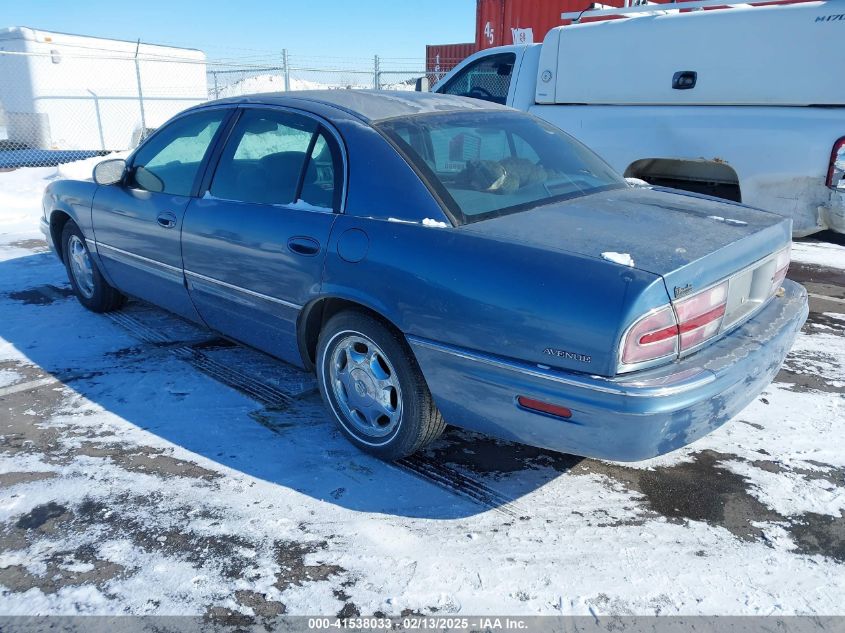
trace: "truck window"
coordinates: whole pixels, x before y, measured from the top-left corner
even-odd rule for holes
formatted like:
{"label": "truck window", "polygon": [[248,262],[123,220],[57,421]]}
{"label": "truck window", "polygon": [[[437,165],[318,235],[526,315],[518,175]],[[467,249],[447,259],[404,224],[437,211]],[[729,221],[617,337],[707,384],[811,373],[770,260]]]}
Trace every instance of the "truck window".
{"label": "truck window", "polygon": [[476,98],[502,104],[506,104],[511,79],[516,57],[515,53],[502,53],[481,58],[463,69],[437,91],[441,93]]}

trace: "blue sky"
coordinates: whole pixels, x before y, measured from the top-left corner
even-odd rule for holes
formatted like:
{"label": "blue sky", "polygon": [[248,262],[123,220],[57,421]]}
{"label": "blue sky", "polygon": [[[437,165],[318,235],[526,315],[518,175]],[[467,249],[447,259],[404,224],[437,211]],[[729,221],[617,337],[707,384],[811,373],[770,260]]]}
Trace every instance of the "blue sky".
{"label": "blue sky", "polygon": [[144,0],[140,2],[120,0],[84,0],[80,2],[49,0],[3,1],[0,27],[21,26],[90,35],[186,46],[204,49],[212,57],[250,55],[257,51],[277,51],[283,48],[301,56],[368,57],[378,54],[384,57],[424,58],[424,44],[474,41],[475,0],[426,0],[422,2],[375,0],[348,2],[337,0],[262,0],[220,1]]}

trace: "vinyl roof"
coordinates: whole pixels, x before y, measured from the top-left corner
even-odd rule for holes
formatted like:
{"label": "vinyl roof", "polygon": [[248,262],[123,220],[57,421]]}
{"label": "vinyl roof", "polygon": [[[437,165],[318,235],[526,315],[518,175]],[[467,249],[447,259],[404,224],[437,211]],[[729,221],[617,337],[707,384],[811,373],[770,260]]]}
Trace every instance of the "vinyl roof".
{"label": "vinyl roof", "polygon": [[316,90],[246,95],[237,98],[221,100],[221,102],[252,102],[293,106],[302,105],[302,101],[329,105],[342,109],[368,121],[375,121],[388,118],[418,114],[453,111],[510,110],[507,107],[490,102],[463,97],[426,92],[404,91],[384,91],[349,89],[337,89],[335,90]]}

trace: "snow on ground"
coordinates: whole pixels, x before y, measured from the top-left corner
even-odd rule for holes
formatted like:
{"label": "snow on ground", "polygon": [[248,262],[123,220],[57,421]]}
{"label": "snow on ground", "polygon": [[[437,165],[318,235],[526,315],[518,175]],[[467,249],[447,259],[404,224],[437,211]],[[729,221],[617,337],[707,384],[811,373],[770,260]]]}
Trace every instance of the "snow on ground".
{"label": "snow on ground", "polygon": [[845,268],[845,246],[836,244],[824,243],[813,241],[802,241],[793,243],[792,252],[792,260],[803,263],[840,269]]}
{"label": "snow on ground", "polygon": [[5,172],[0,171],[0,237],[6,246],[13,241],[12,235],[26,235],[30,237],[41,237],[37,223],[41,213],[41,202],[44,189],[51,181],[63,179],[91,179],[94,166],[107,158],[125,157],[130,152],[115,152],[106,157],[100,156],[57,166],[21,169]]}
{"label": "snow on ground", "polygon": [[[284,77],[279,74],[260,74],[244,78],[217,88],[212,94],[217,98],[233,97],[247,94],[281,92],[285,91]],[[290,91],[333,89],[373,89],[372,77],[365,74],[354,73],[350,72],[348,78],[352,80],[347,82],[340,81],[323,82],[301,78],[291,77],[289,83]],[[382,90],[405,90],[412,91],[416,88],[414,82],[400,82],[396,83],[382,84]],[[343,77],[343,70],[327,74]]]}
{"label": "snow on ground", "polygon": [[[382,463],[355,450],[335,431],[314,391],[301,391],[283,408],[269,408],[194,367],[178,348],[214,337],[145,306],[128,305],[120,321],[87,312],[68,294],[63,267],[37,240],[41,188],[54,178],[89,174],[95,159],[68,166],[0,173],[0,605],[1,614],[246,614],[253,617],[315,613],[560,614],[845,614],[845,452],[842,439],[845,428],[845,311],[836,301],[813,313],[777,381],[730,423],[681,451],[639,464],[615,464],[553,453],[452,430],[423,455],[427,464],[444,465],[453,484],[439,485],[408,466]],[[203,357],[257,378],[266,364],[289,385],[307,385],[310,378],[249,350],[203,344]],[[834,280],[845,275],[845,259],[836,245],[803,242],[794,248],[795,260],[828,267]],[[145,340],[136,322],[170,335],[168,341]]]}

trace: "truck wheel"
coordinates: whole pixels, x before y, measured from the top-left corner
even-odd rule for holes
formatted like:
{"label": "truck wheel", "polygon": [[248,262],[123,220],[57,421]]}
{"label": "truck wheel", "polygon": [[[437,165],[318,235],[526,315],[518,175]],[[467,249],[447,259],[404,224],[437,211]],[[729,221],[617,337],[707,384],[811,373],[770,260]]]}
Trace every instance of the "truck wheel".
{"label": "truck wheel", "polygon": [[358,311],[345,311],[333,316],[325,325],[319,336],[317,352],[317,378],[322,397],[345,436],[360,449],[386,460],[395,460],[410,455],[439,436],[446,426],[436,406],[420,370],[404,338],[372,316]]}
{"label": "truck wheel", "polygon": [[114,310],[120,307],[125,301],[125,297],[105,281],[89,251],[84,237],[78,226],[72,221],[68,221],[62,232],[62,252],[64,256],[64,261],[70,283],[77,298],[82,305],[92,311],[100,313]]}

